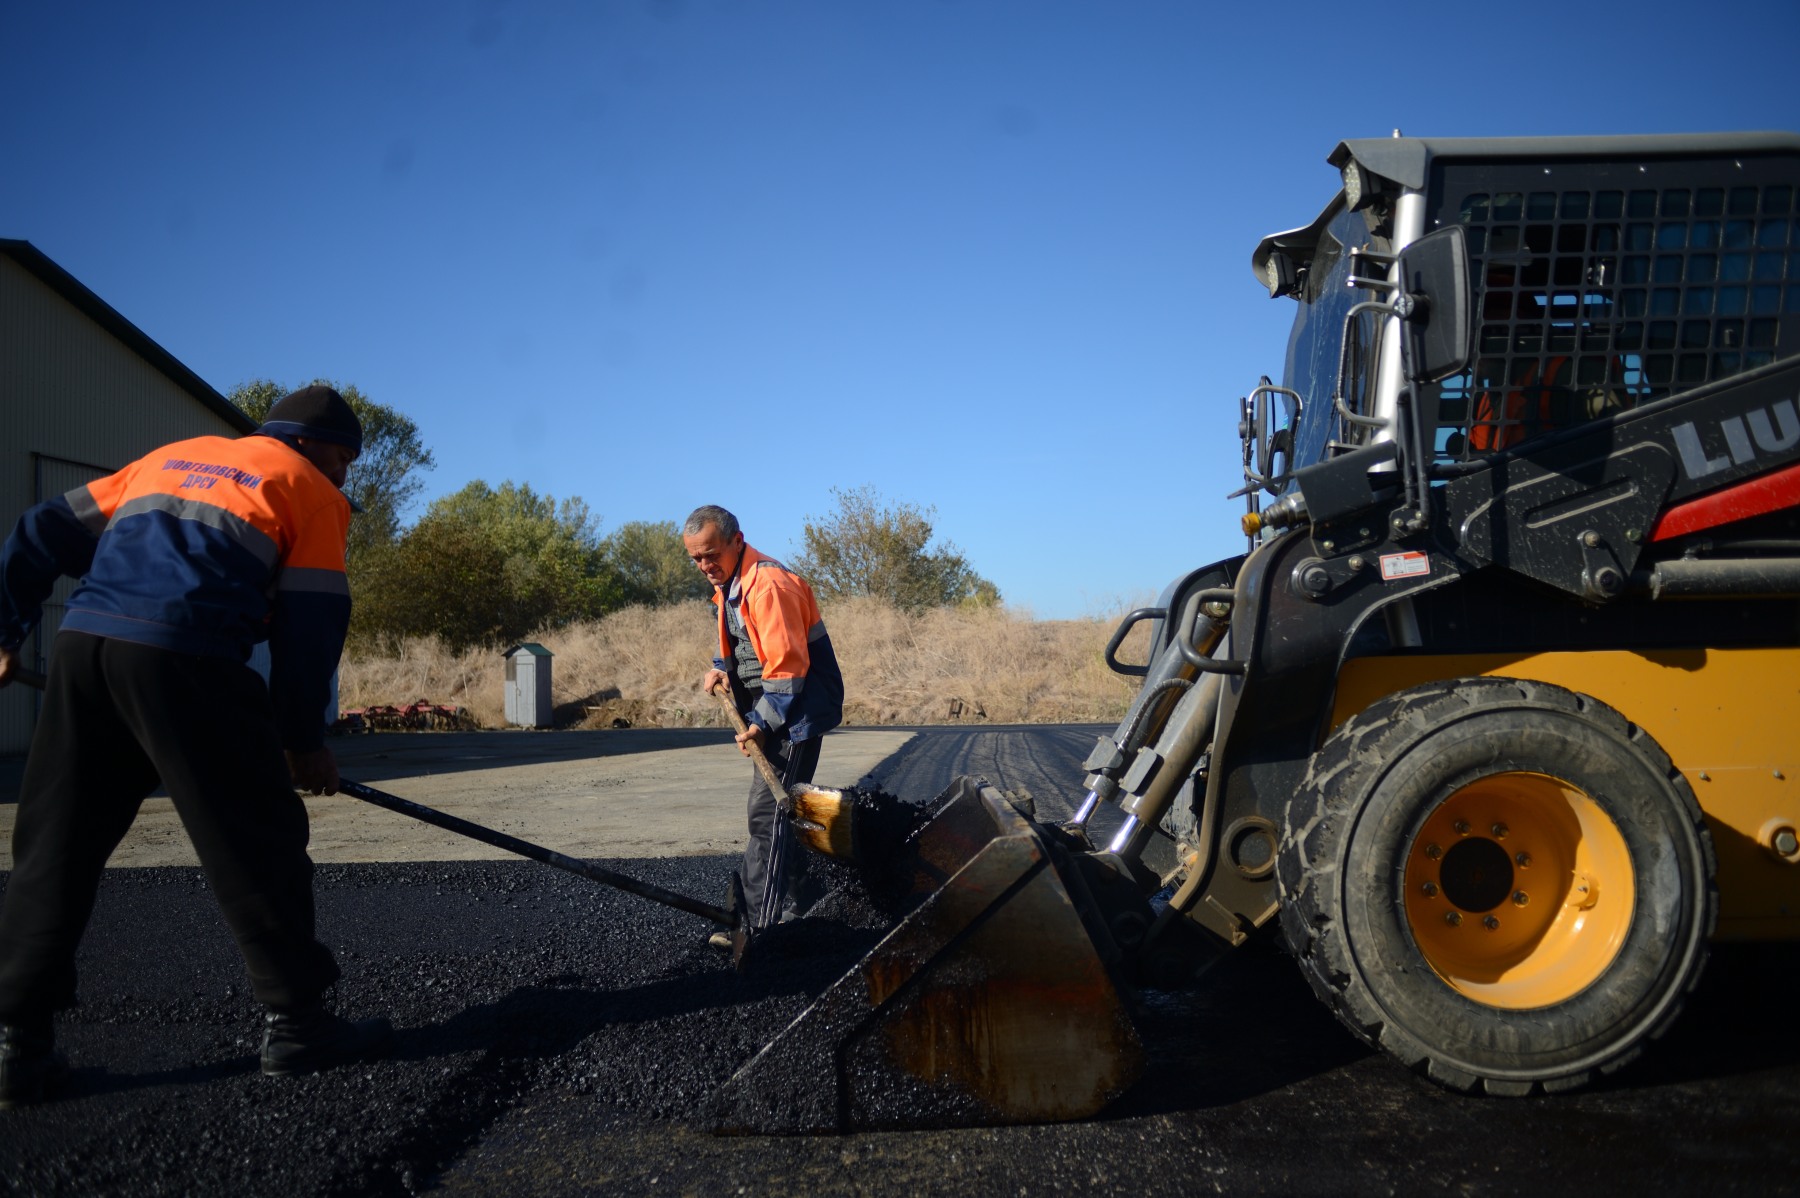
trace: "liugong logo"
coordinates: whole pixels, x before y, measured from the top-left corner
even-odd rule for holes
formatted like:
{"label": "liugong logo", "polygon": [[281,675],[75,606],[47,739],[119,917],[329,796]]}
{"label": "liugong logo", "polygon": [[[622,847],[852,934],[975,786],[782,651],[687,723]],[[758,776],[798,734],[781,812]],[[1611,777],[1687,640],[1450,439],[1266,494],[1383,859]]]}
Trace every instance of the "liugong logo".
{"label": "liugong logo", "polygon": [[1717,424],[1727,451],[1714,457],[1708,455],[1695,424],[1687,422],[1674,426],[1672,434],[1685,474],[1693,480],[1730,468],[1750,464],[1761,454],[1779,453],[1800,444],[1800,418],[1793,400],[1780,400],[1771,405],[1721,419]]}

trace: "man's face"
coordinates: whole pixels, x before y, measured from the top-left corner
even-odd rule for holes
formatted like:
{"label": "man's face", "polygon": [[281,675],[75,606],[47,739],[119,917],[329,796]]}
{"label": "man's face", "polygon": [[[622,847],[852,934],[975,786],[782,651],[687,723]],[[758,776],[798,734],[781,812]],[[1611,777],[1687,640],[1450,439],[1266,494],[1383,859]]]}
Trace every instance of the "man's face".
{"label": "man's face", "polygon": [[716,587],[725,586],[736,571],[742,554],[743,537],[741,532],[735,533],[728,539],[722,536],[716,524],[705,524],[698,533],[684,535],[683,540],[687,553],[706,578]]}
{"label": "man's face", "polygon": [[296,438],[301,453],[317,468],[329,478],[337,488],[342,489],[346,481],[348,468],[358,455],[356,451],[346,446],[311,438]]}

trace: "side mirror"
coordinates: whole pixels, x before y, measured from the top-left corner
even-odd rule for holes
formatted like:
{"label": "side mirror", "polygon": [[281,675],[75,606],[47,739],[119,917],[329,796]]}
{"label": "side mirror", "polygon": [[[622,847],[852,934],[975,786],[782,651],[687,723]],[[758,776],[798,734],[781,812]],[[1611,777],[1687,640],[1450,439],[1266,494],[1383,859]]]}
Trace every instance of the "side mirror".
{"label": "side mirror", "polygon": [[1403,322],[1402,355],[1406,377],[1416,385],[1436,382],[1466,370],[1471,364],[1473,291],[1465,231],[1461,225],[1451,225],[1431,233],[1405,248],[1399,255],[1399,291],[1395,303]]}

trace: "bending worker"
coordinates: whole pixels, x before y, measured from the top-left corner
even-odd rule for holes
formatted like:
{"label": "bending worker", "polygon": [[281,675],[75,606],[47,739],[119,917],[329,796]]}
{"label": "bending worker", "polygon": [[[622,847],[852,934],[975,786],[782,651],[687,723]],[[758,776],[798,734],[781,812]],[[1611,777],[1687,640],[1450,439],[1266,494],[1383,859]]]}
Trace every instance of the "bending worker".
{"label": "bending worker", "polygon": [[[686,520],[682,536],[689,556],[714,587],[713,601],[718,610],[719,654],[701,683],[707,692],[727,684],[747,727],[736,739],[747,756],[752,742],[759,747],[787,785],[812,780],[824,734],[842,722],[843,680],[813,592],[801,577],[747,545],[733,513],[711,504],[696,509]],[[739,876],[753,926],[763,927],[799,913],[805,854],[790,836],[778,835],[779,805],[760,771],[753,771],[748,807],[749,840]],[[717,947],[730,947],[730,937],[716,932],[711,939]]]}
{"label": "bending worker", "polygon": [[[352,1023],[328,1011],[322,999],[340,974],[332,953],[316,940],[307,812],[296,792],[336,794],[339,773],[323,738],[330,680],[343,646],[351,606],[344,568],[350,505],[339,489],[363,442],[360,422],[337,391],[315,384],[278,400],[258,433],[239,439],[209,436],[169,444],[114,474],[28,509],[0,552],[0,687],[20,669],[18,650],[58,575],[80,576],[51,653],[43,705],[23,776],[13,838],[13,868],[0,909],[0,1108],[39,1100],[65,1070],[53,1047],[52,1015],[76,1000],[76,949],[89,919],[104,864],[159,781],[167,789],[246,962],[255,997],[267,1010],[260,1068],[268,1075],[308,1073],[378,1053],[391,1035],[385,1019]],[[272,661],[269,685],[245,663],[252,645],[267,638]]]}

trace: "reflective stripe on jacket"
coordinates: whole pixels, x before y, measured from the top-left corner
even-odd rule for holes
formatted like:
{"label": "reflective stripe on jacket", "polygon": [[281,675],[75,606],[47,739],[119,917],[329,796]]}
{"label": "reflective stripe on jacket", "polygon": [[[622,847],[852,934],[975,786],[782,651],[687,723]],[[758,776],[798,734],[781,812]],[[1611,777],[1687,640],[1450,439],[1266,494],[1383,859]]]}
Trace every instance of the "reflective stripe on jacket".
{"label": "reflective stripe on jacket", "polygon": [[725,591],[715,588],[713,597],[718,617],[719,653],[714,665],[739,679],[727,619],[727,603],[736,607],[761,670],[761,690],[746,718],[772,734],[796,743],[811,739],[836,727],[842,720],[843,684],[835,654],[811,587],[780,563],[745,544],[738,570]]}
{"label": "reflective stripe on jacket", "polygon": [[270,436],[204,437],[169,444],[119,471],[26,511],[0,557],[5,595],[0,600],[0,643],[19,641],[34,623],[58,574],[81,576],[61,628],[197,655],[246,659],[255,642],[271,641],[271,690],[285,748],[307,750],[321,745],[329,682],[342,648],[351,605],[344,564],[350,505],[330,480],[297,450]]}

